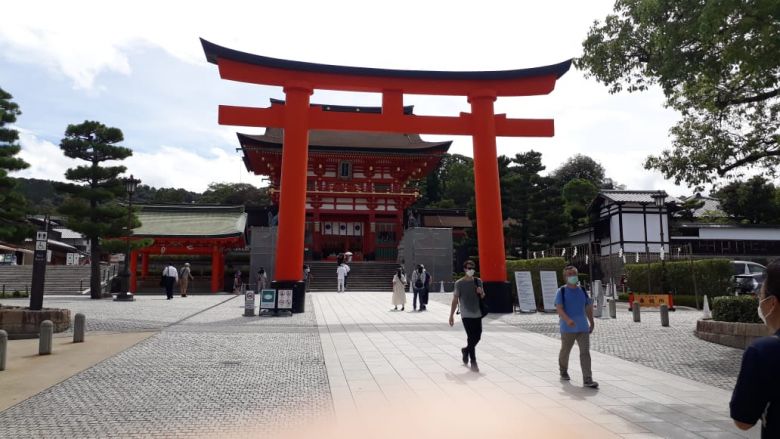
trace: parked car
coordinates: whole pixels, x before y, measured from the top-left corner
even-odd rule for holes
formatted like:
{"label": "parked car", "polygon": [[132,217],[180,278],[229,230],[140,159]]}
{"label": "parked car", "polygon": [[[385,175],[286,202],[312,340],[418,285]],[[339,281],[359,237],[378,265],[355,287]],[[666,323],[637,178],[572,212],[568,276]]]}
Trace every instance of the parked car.
{"label": "parked car", "polygon": [[734,294],[757,294],[763,283],[765,277],[766,267],[760,264],[750,261],[731,261],[731,265],[733,270],[733,274]]}

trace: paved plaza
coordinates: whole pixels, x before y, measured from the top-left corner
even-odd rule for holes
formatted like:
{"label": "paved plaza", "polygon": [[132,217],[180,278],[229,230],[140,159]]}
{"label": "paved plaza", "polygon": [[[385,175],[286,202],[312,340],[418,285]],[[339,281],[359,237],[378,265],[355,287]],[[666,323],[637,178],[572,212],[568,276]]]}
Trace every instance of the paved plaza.
{"label": "paved plaza", "polygon": [[[728,416],[729,388],[738,370],[740,351],[703,342],[691,335],[698,312],[673,312],[671,328],[661,328],[656,314],[645,313],[641,324],[632,323],[623,310],[617,320],[599,320],[592,345],[594,377],[601,385],[598,390],[582,389],[576,349],[571,360],[572,382],[560,382],[556,373],[559,341],[555,338],[554,315],[489,315],[477,350],[481,373],[474,373],[461,365],[459,351],[466,339],[460,322],[451,329],[447,324],[449,295],[433,295],[427,313],[390,311],[390,293],[315,293],[308,295],[306,312],[289,317],[242,317],[243,298],[228,295],[196,296],[168,301],[158,296],[145,296],[132,303],[94,301],[80,297],[47,298],[46,306],[61,306],[87,315],[88,328],[97,334],[153,331],[154,335],[1,412],[0,438],[60,437],[272,437],[276,434],[294,437],[483,437],[702,438],[759,437],[757,427],[747,433],[736,430]],[[56,367],[57,351],[50,357],[36,357]],[[12,362],[1,374],[14,373]]]}

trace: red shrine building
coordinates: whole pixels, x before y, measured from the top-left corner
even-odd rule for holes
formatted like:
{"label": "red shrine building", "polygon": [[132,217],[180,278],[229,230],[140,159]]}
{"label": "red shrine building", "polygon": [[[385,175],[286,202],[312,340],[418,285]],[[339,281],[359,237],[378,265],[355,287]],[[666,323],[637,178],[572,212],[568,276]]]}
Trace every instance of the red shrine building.
{"label": "red shrine building", "polygon": [[[404,212],[421,195],[409,185],[411,181],[421,179],[436,168],[452,141],[430,142],[422,140],[418,134],[345,131],[310,130],[306,195],[305,244],[306,260],[335,259],[339,253],[352,252],[354,260],[396,260],[398,246],[404,230]],[[270,195],[275,206],[279,204],[283,135],[283,128],[267,128],[262,135],[238,134],[247,170],[270,179]],[[360,107],[311,104],[325,112],[339,112],[381,114],[381,107]],[[404,115],[413,115],[411,106],[403,108]],[[284,106],[284,101],[272,100],[271,106]]]}

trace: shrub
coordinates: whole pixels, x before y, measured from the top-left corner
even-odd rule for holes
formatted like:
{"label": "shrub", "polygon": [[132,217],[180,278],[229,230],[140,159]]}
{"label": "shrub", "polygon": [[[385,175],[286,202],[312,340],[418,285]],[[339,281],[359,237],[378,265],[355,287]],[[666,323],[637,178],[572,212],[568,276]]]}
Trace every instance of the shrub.
{"label": "shrub", "polygon": [[18,298],[18,297],[22,297],[22,295],[20,291],[18,290],[16,290],[14,291],[12,296]]}
{"label": "shrub", "polygon": [[712,310],[712,315],[714,320],[729,322],[756,323],[762,323],[757,314],[758,300],[755,296],[744,295],[742,296],[733,296],[717,297],[713,299]]}
{"label": "shrub", "polygon": [[[704,259],[706,260],[668,262],[664,263],[666,290],[676,295],[695,295],[693,277],[695,277],[699,297],[706,295],[712,297],[728,295],[732,286],[732,272],[729,260],[725,259]],[[647,264],[627,264],[625,270],[630,291],[646,293],[648,286],[647,280],[648,268]],[[651,289],[654,294],[661,290],[660,284],[662,267],[662,263],[651,263],[649,269],[650,273]]]}
{"label": "shrub", "polygon": [[530,271],[537,305],[540,309],[543,305],[540,275],[540,271],[556,271],[559,286],[564,283],[562,271],[567,264],[565,258],[555,257],[550,258],[545,258],[518,260],[506,261],[507,276],[512,288],[513,303],[518,304],[517,289],[514,274],[517,271]]}

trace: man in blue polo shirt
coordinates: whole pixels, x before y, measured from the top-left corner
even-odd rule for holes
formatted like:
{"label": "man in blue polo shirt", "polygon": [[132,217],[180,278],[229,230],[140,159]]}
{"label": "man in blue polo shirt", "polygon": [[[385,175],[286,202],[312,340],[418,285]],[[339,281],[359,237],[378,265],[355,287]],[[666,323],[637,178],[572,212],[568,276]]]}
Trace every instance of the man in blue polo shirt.
{"label": "man in blue polo shirt", "polygon": [[589,349],[589,336],[592,332],[595,324],[593,319],[592,300],[582,288],[578,286],[578,270],[573,266],[567,266],[563,272],[566,284],[557,291],[555,301],[557,312],[560,318],[561,346],[559,357],[559,364],[560,376],[562,380],[571,380],[568,371],[569,356],[576,340],[580,353],[580,360],[583,377],[583,386],[591,388],[598,388],[598,383],[592,380],[591,360]]}
{"label": "man in blue polo shirt", "polygon": [[780,438],[780,271],[780,260],[775,260],[767,267],[765,280],[759,294],[758,315],[774,335],[757,339],[745,350],[740,371],[730,404],[730,414],[737,427],[743,430],[751,429],[760,419],[762,423],[761,438]]}

